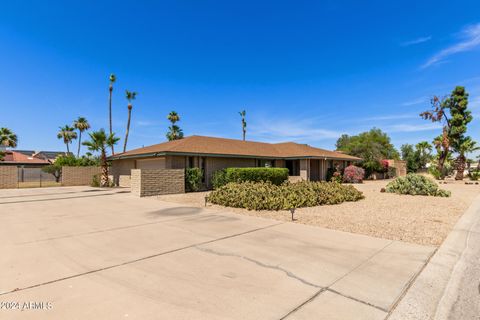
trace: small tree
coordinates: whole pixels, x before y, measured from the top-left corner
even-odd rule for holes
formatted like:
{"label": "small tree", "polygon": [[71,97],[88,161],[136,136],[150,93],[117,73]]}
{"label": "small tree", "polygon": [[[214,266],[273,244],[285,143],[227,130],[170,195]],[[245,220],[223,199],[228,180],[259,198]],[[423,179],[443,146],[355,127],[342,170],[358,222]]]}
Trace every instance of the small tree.
{"label": "small tree", "polygon": [[107,136],[104,129],[99,129],[101,130],[89,133],[91,140],[83,143],[83,145],[87,146],[90,151],[100,152],[100,159],[102,170],[101,182],[101,186],[104,187],[108,186],[108,172],[107,151],[106,149],[111,146],[116,144],[119,140],[119,138],[115,137],[114,134],[110,134]]}
{"label": "small tree", "polygon": [[381,130],[377,128],[374,128],[367,132],[364,132],[354,136],[342,135],[337,141],[336,145],[337,149],[346,153],[347,154],[362,158],[364,160],[360,163],[366,172],[366,177],[376,171],[378,172],[383,170],[380,161],[383,159],[399,159],[398,151],[396,150],[390,140],[389,136]]}
{"label": "small tree", "polygon": [[18,142],[18,138],[16,134],[11,130],[7,128],[3,127],[1,128],[0,129],[0,146],[7,147],[15,148],[17,146]]}

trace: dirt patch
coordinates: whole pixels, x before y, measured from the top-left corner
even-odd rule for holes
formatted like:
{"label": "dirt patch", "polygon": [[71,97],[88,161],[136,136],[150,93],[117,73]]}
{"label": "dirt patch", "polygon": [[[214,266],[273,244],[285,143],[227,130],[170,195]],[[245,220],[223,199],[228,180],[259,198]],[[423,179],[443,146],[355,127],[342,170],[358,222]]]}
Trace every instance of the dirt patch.
{"label": "dirt patch", "polygon": [[[387,193],[381,193],[380,189],[386,185],[388,181],[369,181],[354,186],[365,194],[365,199],[357,202],[348,202],[337,205],[321,206],[297,209],[295,215],[296,223],[300,223],[395,240],[399,240],[419,244],[437,246],[441,244],[459,218],[480,193],[480,185],[466,185],[462,182],[450,182],[440,185],[442,189],[451,190],[452,196],[448,198],[399,195]],[[176,195],[167,195],[156,197],[163,201],[175,202],[204,208],[206,192],[199,192]],[[256,216],[284,221],[291,221],[291,213],[286,211],[251,211],[244,209],[228,208],[229,211],[252,216]],[[208,204],[209,209],[225,210],[225,207]]]}

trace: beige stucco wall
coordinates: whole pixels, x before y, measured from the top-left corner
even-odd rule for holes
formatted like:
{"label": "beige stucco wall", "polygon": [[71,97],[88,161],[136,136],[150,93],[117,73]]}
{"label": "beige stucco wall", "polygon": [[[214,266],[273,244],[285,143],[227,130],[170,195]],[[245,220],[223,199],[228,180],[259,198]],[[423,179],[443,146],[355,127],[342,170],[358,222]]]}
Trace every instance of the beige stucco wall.
{"label": "beige stucco wall", "polygon": [[300,176],[302,180],[309,180],[310,178],[310,160],[308,159],[300,159]]}
{"label": "beige stucco wall", "polygon": [[401,176],[405,176],[407,174],[407,170],[406,161],[401,160],[397,160],[389,159],[388,162],[390,167],[394,167],[396,170],[396,175],[397,177]]}
{"label": "beige stucco wall", "polygon": [[18,186],[18,170],[16,166],[0,166],[0,189],[17,188]]}
{"label": "beige stucco wall", "polygon": [[110,173],[110,178],[113,182],[115,186],[126,187],[130,187],[131,173],[131,169],[135,169],[135,160],[131,159],[122,159],[120,160],[112,161],[112,164],[110,168],[109,175]]}
{"label": "beige stucco wall", "polygon": [[88,167],[62,167],[62,175],[61,180],[62,186],[76,186],[91,185],[93,180],[93,176],[101,174],[101,167],[90,166]]}
{"label": "beige stucco wall", "polygon": [[140,197],[151,196],[166,194],[185,193],[184,169],[131,169],[131,192],[132,194]]}

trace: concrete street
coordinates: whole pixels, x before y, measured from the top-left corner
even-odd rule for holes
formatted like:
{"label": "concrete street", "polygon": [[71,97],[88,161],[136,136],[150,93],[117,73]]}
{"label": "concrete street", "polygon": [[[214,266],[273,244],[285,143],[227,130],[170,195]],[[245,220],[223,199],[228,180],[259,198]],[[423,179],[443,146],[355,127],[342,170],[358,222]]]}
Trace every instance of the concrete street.
{"label": "concrete street", "polygon": [[335,319],[385,319],[434,252],[434,248],[297,224],[182,206],[153,199],[138,199],[121,189],[102,190],[86,187],[4,190],[0,191],[0,304],[0,319]]}

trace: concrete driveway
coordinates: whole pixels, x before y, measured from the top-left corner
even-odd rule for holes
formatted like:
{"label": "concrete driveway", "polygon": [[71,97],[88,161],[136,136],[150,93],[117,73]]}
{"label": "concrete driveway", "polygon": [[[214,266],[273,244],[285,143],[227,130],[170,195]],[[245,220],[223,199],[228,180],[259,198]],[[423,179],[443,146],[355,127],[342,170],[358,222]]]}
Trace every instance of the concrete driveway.
{"label": "concrete driveway", "polygon": [[0,192],[0,240],[2,252],[0,259],[0,319],[267,319],[384,319],[432,255],[434,248],[296,224],[181,206],[152,199],[137,199],[121,189],[102,190],[84,187],[6,190]]}

